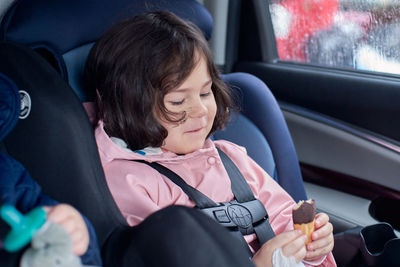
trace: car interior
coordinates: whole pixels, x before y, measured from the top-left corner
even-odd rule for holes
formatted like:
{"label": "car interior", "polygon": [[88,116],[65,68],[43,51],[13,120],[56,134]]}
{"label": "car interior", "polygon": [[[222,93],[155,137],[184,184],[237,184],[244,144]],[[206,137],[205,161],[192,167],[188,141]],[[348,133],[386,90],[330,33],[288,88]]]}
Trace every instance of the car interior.
{"label": "car interior", "polygon": [[[26,118],[20,119],[13,131],[4,139],[1,146],[4,151],[22,163],[47,194],[61,202],[70,203],[88,217],[94,226],[102,249],[107,249],[107,242],[115,232],[128,226],[109,192],[101,165],[91,123],[85,108],[91,100],[89,95],[83,88],[83,72],[87,56],[94,43],[104,31],[116,22],[146,11],[165,9],[193,22],[201,29],[213,49],[216,61],[221,68],[223,79],[232,89],[240,107],[240,113],[232,117],[227,128],[214,134],[213,139],[226,139],[245,147],[251,157],[297,201],[309,198],[316,199],[318,210],[329,215],[339,242],[344,232],[351,233],[345,237],[347,241],[363,227],[381,222],[390,222],[399,235],[400,223],[393,211],[400,200],[398,174],[400,163],[400,148],[397,127],[391,120],[389,129],[384,127],[384,123],[372,125],[364,118],[366,107],[378,97],[398,99],[399,92],[394,78],[386,77],[383,82],[379,78],[357,73],[355,78],[339,70],[325,71],[314,67],[296,68],[295,64],[277,64],[270,58],[277,55],[269,12],[260,14],[260,10],[268,10],[268,1],[238,1],[154,0],[150,1],[130,0],[107,1],[81,0],[15,0],[1,5],[3,17],[0,24],[0,78],[15,83],[19,90],[27,92],[31,99],[31,110]],[[355,89],[349,93],[340,94],[340,88],[346,89],[349,85],[371,91],[374,85],[386,88],[384,96],[364,97],[366,103],[359,100],[360,93]],[[344,266],[359,245],[353,244],[347,247],[339,246],[334,254],[339,266]],[[328,102],[330,98],[344,98],[347,105],[338,107]],[[383,120],[386,113],[377,107],[375,112],[376,120]],[[307,90],[310,83],[319,85],[320,91],[316,93]],[[391,111],[398,109],[391,99],[385,109]],[[336,93],[328,92],[330,83],[335,85]],[[357,185],[357,177],[362,177],[362,186]],[[294,88],[306,91],[298,93]]]}

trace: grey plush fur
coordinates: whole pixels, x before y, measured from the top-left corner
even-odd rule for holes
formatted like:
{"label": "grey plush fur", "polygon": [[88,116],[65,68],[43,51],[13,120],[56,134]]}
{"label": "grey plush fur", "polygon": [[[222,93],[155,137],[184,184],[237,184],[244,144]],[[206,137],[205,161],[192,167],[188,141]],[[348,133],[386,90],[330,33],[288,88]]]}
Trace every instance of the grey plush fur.
{"label": "grey plush fur", "polygon": [[75,256],[72,252],[72,243],[69,235],[64,228],[57,224],[46,223],[35,235],[31,242],[31,247],[23,254],[20,266],[25,267],[81,267],[82,265],[79,257]]}

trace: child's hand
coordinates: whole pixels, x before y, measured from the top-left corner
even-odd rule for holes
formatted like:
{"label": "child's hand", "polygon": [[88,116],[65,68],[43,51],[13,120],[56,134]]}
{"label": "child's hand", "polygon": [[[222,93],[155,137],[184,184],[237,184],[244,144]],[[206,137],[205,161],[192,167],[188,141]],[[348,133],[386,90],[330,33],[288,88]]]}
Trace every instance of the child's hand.
{"label": "child's hand", "polygon": [[47,213],[47,220],[59,224],[66,229],[70,236],[72,241],[72,251],[75,255],[79,256],[83,255],[86,251],[88,247],[89,241],[89,236],[87,228],[85,223],[80,213],[76,209],[69,205],[65,204],[61,204],[51,207],[43,207]]}
{"label": "child's hand", "polygon": [[302,261],[306,254],[306,249],[305,244],[307,237],[302,234],[301,230],[294,230],[287,232],[283,233],[276,236],[263,245],[259,250],[253,257],[253,261],[257,267],[272,266],[272,255],[276,249],[281,248],[284,256],[289,257],[293,256],[297,262]]}
{"label": "child's hand", "polygon": [[319,259],[324,256],[328,254],[332,251],[334,244],[333,231],[333,227],[329,220],[329,216],[324,213],[318,213],[315,218],[315,230],[311,236],[312,242],[307,245],[307,253],[305,259],[306,260],[310,261]]}

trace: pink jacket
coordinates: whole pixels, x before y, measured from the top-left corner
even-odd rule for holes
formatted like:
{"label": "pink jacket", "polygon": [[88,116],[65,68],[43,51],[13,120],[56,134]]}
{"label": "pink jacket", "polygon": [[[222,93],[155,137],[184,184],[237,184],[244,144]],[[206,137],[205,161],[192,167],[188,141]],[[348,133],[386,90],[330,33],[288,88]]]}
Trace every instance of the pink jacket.
{"label": "pink jacket", "polygon": [[[170,205],[182,205],[191,207],[195,205],[182,190],[171,181],[152,168],[142,163],[128,161],[137,159],[160,163],[175,172],[184,179],[187,183],[200,191],[216,202],[226,202],[233,199],[230,180],[217,152],[216,146],[225,152],[232,160],[242,173],[254,194],[265,206],[269,215],[271,226],[276,234],[293,229],[292,214],[292,209],[295,203],[291,197],[259,166],[247,155],[245,149],[227,141],[215,141],[207,140],[203,148],[189,154],[179,156],[171,152],[165,152],[161,154],[144,156],[127,150],[115,144],[104,131],[102,122],[98,123],[95,134],[100,156],[109,188],[118,206],[129,225],[133,226],[138,224],[151,214]],[[258,250],[255,234],[244,237],[253,251]],[[336,266],[332,253],[318,266]]]}

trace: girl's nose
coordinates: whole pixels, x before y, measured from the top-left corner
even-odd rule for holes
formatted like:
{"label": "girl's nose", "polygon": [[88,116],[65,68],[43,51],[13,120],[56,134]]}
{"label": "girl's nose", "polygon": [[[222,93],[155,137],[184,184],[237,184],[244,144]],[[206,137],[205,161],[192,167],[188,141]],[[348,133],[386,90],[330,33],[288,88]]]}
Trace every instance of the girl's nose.
{"label": "girl's nose", "polygon": [[208,110],[207,108],[201,100],[201,98],[194,103],[193,104],[188,110],[188,115],[191,117],[201,117],[206,115]]}

